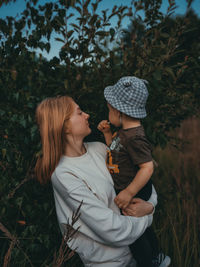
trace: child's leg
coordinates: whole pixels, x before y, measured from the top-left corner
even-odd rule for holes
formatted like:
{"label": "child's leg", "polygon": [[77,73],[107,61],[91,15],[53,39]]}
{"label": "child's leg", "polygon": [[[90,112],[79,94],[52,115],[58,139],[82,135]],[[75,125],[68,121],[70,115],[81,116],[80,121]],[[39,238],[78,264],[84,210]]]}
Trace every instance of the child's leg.
{"label": "child's leg", "polygon": [[152,227],[151,226],[147,228],[145,232],[149,241],[150,245],[151,243],[152,250],[152,254],[153,258],[157,257],[160,251],[157,238],[154,231]]}
{"label": "child's leg", "polygon": [[148,227],[150,228],[147,228],[145,233],[146,233],[148,239],[150,244],[152,244],[152,253],[153,257],[152,262],[152,267],[161,267],[161,266],[165,267],[169,266],[171,261],[170,257],[166,255],[162,252],[161,248],[158,243],[157,236],[156,238],[155,232],[154,232],[152,227]]}
{"label": "child's leg", "polygon": [[151,244],[149,241],[148,234],[147,236],[146,230],[143,235],[139,238],[132,244],[129,246],[134,258],[135,258],[138,267],[152,267],[152,256],[153,254]]}

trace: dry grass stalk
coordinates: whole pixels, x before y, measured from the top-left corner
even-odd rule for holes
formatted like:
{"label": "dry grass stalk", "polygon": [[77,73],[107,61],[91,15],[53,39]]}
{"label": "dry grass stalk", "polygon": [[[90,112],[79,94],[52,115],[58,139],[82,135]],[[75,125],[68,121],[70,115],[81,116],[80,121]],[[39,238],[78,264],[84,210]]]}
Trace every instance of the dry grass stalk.
{"label": "dry grass stalk", "polygon": [[12,235],[4,225],[0,222],[0,229],[9,240],[10,238],[11,242],[9,248],[4,258],[4,262],[3,267],[8,267],[10,262],[11,256],[11,252],[13,248],[18,241],[16,237]]}
{"label": "dry grass stalk", "polygon": [[15,237],[11,235],[11,234],[5,226],[0,222],[0,230],[4,233],[6,237],[12,240],[15,240]]}
{"label": "dry grass stalk", "polygon": [[33,157],[33,158],[28,169],[24,179],[22,180],[20,184],[18,184],[8,195],[9,200],[11,197],[12,199],[14,195],[17,190],[25,183],[30,180],[34,177],[33,167],[35,164],[35,157]]}
{"label": "dry grass stalk", "polygon": [[15,242],[13,241],[11,241],[9,248],[4,258],[4,262],[3,267],[9,267],[10,266],[11,252],[15,245]]}
{"label": "dry grass stalk", "polygon": [[3,267],[8,267],[9,265],[9,264],[11,257],[11,252],[15,245],[19,248],[24,255],[27,260],[29,263],[31,267],[33,267],[33,266],[28,256],[23,250],[21,247],[20,247],[18,238],[11,234],[7,228],[0,222],[0,229],[4,234],[7,238],[11,240],[11,243],[7,252],[4,258],[4,263]]}
{"label": "dry grass stalk", "polygon": [[8,198],[13,198],[14,195],[17,190],[25,183],[32,178],[30,177],[26,177],[26,178],[22,180],[22,182],[15,187],[14,190],[13,190],[8,194]]}
{"label": "dry grass stalk", "polygon": [[80,209],[82,205],[83,202],[81,202],[78,208],[72,215],[72,221],[71,226],[69,223],[65,224],[63,224],[65,228],[65,230],[60,247],[58,253],[58,255],[55,253],[53,262],[52,267],[60,267],[67,261],[71,258],[72,258],[75,253],[75,250],[72,250],[68,247],[67,242],[69,242],[75,234],[76,234],[80,227],[79,227],[76,229],[73,228],[74,224],[76,223],[80,216]]}

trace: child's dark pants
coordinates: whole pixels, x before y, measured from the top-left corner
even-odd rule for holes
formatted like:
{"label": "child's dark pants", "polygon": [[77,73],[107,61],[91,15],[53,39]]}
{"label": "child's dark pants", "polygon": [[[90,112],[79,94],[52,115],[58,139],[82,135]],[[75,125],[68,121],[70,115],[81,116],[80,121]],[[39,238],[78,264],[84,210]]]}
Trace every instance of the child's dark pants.
{"label": "child's dark pants", "polygon": [[[159,250],[157,238],[154,232],[152,227],[148,227],[140,238],[137,239],[134,243],[129,246],[132,253],[137,263],[137,267],[153,267],[152,264],[152,260],[158,256],[159,252]],[[137,196],[146,201],[148,200],[151,194],[152,190],[152,186],[150,183],[150,190],[148,187],[139,194]],[[121,191],[115,189],[117,195]]]}
{"label": "child's dark pants", "polygon": [[140,267],[152,267],[152,259],[157,256],[159,251],[158,248],[158,244],[157,239],[153,230],[152,227],[148,227],[141,237],[137,239],[134,243],[129,246],[130,249],[133,255],[133,256],[137,262],[137,266]]}

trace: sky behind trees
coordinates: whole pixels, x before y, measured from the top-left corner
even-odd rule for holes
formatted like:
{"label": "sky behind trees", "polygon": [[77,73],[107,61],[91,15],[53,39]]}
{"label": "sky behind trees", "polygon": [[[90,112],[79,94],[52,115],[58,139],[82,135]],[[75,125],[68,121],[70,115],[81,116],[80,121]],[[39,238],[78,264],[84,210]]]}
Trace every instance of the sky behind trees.
{"label": "sky behind trees", "polygon": [[[19,13],[25,9],[26,4],[25,0],[16,0],[16,2],[15,3],[11,3],[7,5],[4,4],[0,9],[0,18],[4,18],[7,16],[16,16],[17,13]],[[131,2],[131,0],[102,0],[101,4],[100,2],[100,7],[104,8],[102,9],[111,8],[116,4],[118,5],[123,4],[123,5],[127,4],[128,6]],[[186,10],[187,4],[186,0],[176,0],[177,9],[176,10],[176,14],[184,14]],[[198,0],[194,0],[192,4],[192,6],[196,13],[199,14],[200,12],[200,1]],[[168,4],[168,0],[164,0],[161,2],[163,2],[162,6],[161,11],[164,12],[167,10]],[[41,4],[41,5],[46,3],[47,2],[51,2],[48,0],[39,0],[38,3]],[[58,0],[52,0],[52,2],[56,2]]]}
{"label": "sky behind trees", "polygon": [[[28,1],[22,0],[17,0],[15,1],[17,2],[13,3],[12,2],[7,5],[4,4],[0,9],[0,18],[3,19],[7,17],[5,16],[11,16],[16,17],[20,16],[20,14],[26,7],[26,2]],[[102,0],[102,1],[99,5],[99,13],[102,10],[108,9],[112,9],[115,5],[119,5],[121,4],[130,6],[132,1],[133,0]],[[49,53],[47,55],[47,52],[42,52],[42,55],[48,59],[52,58],[52,57],[57,55],[62,45],[62,44],[54,40],[55,36],[53,34],[51,41],[51,49]],[[175,10],[175,15],[181,15],[185,13],[187,9],[187,1],[185,0],[176,0],[176,3],[177,7]],[[197,15],[200,14],[200,0],[194,0],[192,4],[193,9]],[[167,0],[163,0],[162,2],[161,11],[165,14],[169,5]],[[130,22],[129,18],[125,18],[123,21],[123,28],[129,27],[128,26]],[[49,0],[38,0],[38,4],[42,5],[51,1]],[[52,0],[51,2],[57,2],[57,0]],[[115,23],[115,19],[113,19],[113,23]]]}

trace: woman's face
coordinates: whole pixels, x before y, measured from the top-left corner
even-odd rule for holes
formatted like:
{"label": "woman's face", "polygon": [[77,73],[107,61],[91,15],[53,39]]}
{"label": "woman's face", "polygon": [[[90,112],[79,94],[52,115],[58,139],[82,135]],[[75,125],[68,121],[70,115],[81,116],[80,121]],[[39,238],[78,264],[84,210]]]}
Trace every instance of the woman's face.
{"label": "woman's face", "polygon": [[90,130],[88,119],[89,119],[89,115],[81,110],[79,106],[74,102],[73,103],[73,111],[68,122],[67,133],[72,135],[75,138],[83,138],[91,133],[91,128]]}

